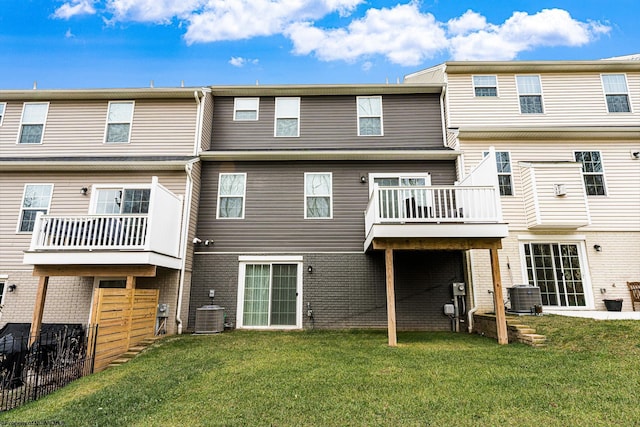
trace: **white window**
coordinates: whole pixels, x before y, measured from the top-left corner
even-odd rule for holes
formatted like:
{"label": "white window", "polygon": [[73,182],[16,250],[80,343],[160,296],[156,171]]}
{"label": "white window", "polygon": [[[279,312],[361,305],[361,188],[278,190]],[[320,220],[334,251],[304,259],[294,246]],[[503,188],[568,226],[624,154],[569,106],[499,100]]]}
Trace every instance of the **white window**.
{"label": "white window", "polygon": [[625,112],[630,112],[630,105],[626,77],[624,74],[602,74],[602,82],[607,104],[608,112],[612,113]]}
{"label": "white window", "polygon": [[380,174],[376,173],[371,175],[370,186],[369,190],[371,195],[377,183],[379,193],[378,197],[379,203],[378,209],[382,218],[424,218],[433,217],[434,213],[433,209],[434,205],[434,194],[432,190],[425,188],[431,185],[431,178],[429,173],[402,174],[386,173]]}
{"label": "white window", "polygon": [[567,243],[527,242],[522,245],[523,255],[525,260],[527,280],[530,285],[540,287],[543,306],[562,307],[582,307],[587,306],[590,299],[587,286],[585,282],[586,274],[584,270],[580,244],[574,243]]}
{"label": "white window", "polygon": [[497,88],[497,79],[495,75],[475,75],[473,77],[474,95],[477,97],[498,97]]}
{"label": "white window", "polygon": [[2,126],[3,120],[5,113],[6,107],[6,103],[0,103],[0,126]]}
{"label": "white window", "polygon": [[220,173],[219,177],[217,218],[232,218],[243,219],[245,210],[246,177],[246,173]]}
{"label": "white window", "polygon": [[49,103],[25,103],[23,107],[20,132],[18,139],[18,143],[23,144],[41,144],[43,136],[46,119],[48,111]]}
{"label": "white window", "polygon": [[234,121],[254,121],[258,120],[259,116],[259,98],[234,98]]}
{"label": "white window", "polygon": [[150,188],[134,188],[112,187],[101,187],[94,190],[93,212],[97,214],[111,214],[120,215],[147,214],[149,211],[150,197],[151,192]]}
{"label": "white window", "polygon": [[237,312],[237,327],[242,328],[253,328],[266,329],[270,328],[285,329],[302,328],[302,273],[302,256],[296,256],[250,257],[241,255],[239,267],[238,301]]}
{"label": "white window", "polygon": [[305,219],[328,219],[332,218],[332,173],[305,173]]}
{"label": "white window", "polygon": [[[499,188],[501,196],[509,196],[513,195],[513,186],[511,165],[510,156],[510,152],[500,151],[495,152],[498,175]],[[487,156],[490,152],[483,152],[483,156]]]}
{"label": "white window", "polygon": [[290,97],[292,98],[275,98],[275,137],[299,137],[300,105],[300,98]]}
{"label": "white window", "polygon": [[105,134],[105,142],[110,143],[129,143],[130,139],[131,127],[133,115],[134,105],[133,101],[117,102],[109,102],[108,109],[107,122]]}
{"label": "white window", "polygon": [[[5,282],[6,281],[0,280],[0,308],[4,303],[4,298],[5,286]],[[1,315],[1,311],[0,313]]]}
{"label": "white window", "polygon": [[543,113],[542,91],[540,79],[539,75],[518,75],[516,78],[520,104],[520,112],[523,114],[539,114]]}
{"label": "white window", "polygon": [[29,232],[33,231],[36,217],[39,212],[46,214],[49,212],[53,188],[53,184],[26,184],[24,190],[18,227],[18,232]]}
{"label": "white window", "polygon": [[383,136],[382,100],[382,96],[359,96],[357,99],[358,134],[360,136]]}
{"label": "white window", "polygon": [[582,165],[582,171],[586,193],[588,196],[597,195],[605,196],[606,192],[603,167],[600,151],[578,151],[574,153],[576,162],[580,162]]}

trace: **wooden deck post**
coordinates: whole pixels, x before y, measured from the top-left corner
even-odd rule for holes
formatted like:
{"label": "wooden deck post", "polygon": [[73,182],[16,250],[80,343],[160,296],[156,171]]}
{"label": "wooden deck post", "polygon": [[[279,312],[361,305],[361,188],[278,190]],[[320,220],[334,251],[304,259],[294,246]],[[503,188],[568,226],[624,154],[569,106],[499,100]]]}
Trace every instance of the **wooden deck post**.
{"label": "wooden deck post", "polygon": [[499,264],[498,252],[496,248],[491,248],[490,251],[493,286],[493,293],[495,309],[498,344],[508,344],[508,337],[506,321],[500,271]]}
{"label": "wooden deck post", "polygon": [[47,291],[49,278],[48,276],[40,276],[32,319],[29,340],[29,347],[31,347],[38,337],[40,333]]}
{"label": "wooden deck post", "polygon": [[395,295],[394,278],[393,253],[393,249],[386,248],[385,251],[386,277],[387,312],[388,316],[388,344],[393,347],[397,346],[396,327]]}
{"label": "wooden deck post", "polygon": [[136,285],[136,277],[134,276],[127,276],[126,283],[126,289],[135,289]]}

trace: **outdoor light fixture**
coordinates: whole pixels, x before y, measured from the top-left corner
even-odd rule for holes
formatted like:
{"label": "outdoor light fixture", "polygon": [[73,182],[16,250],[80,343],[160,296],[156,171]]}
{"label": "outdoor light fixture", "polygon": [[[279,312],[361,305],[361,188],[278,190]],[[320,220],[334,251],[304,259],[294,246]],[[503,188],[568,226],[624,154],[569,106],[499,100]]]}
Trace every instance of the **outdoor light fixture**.
{"label": "outdoor light fixture", "polygon": [[640,159],[640,152],[638,151],[634,151],[636,152],[632,152],[632,155],[634,159]]}
{"label": "outdoor light fixture", "polygon": [[17,287],[15,284],[11,284],[10,286],[9,284],[8,291],[10,292],[14,292]]}
{"label": "outdoor light fixture", "polygon": [[595,244],[593,247],[595,251],[600,252],[602,251],[602,249],[601,245]]}
{"label": "outdoor light fixture", "polygon": [[83,195],[87,195],[88,189],[87,187],[82,187],[80,191],[81,194]]}
{"label": "outdoor light fixture", "polygon": [[360,180],[360,181],[362,184],[367,183],[367,179],[366,175],[361,175]]}
{"label": "outdoor light fixture", "polygon": [[307,269],[308,273],[311,274],[313,273],[313,268],[310,264]]}

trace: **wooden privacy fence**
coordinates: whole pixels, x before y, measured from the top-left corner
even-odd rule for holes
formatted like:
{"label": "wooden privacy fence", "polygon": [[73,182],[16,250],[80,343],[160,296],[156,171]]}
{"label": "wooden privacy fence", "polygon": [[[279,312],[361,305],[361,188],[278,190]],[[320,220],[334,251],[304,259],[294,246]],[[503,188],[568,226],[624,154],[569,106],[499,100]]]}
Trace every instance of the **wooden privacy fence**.
{"label": "wooden privacy fence", "polygon": [[95,353],[94,372],[99,372],[120,356],[145,339],[153,336],[155,332],[156,310],[158,302],[159,290],[155,289],[123,289],[101,288],[96,290],[93,301],[91,324],[97,325],[97,336],[95,340]]}

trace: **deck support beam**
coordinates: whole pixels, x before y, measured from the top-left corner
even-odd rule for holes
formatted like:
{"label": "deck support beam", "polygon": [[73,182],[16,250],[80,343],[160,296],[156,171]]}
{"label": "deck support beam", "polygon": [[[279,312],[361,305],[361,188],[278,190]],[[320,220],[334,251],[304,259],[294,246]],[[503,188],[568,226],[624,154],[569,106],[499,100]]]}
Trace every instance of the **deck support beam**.
{"label": "deck support beam", "polygon": [[497,249],[492,248],[490,251],[493,286],[493,293],[496,319],[497,335],[498,344],[508,344],[508,337],[505,313],[503,294],[500,271],[498,253]]}
{"label": "deck support beam", "polygon": [[29,348],[33,345],[38,338],[41,330],[44,309],[48,285],[49,277],[47,276],[40,276],[38,286],[30,330],[29,341]]}
{"label": "deck support beam", "polygon": [[392,347],[397,347],[396,324],[395,295],[394,277],[393,254],[393,249],[385,249],[386,280],[387,311],[388,325],[388,345]]}

